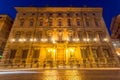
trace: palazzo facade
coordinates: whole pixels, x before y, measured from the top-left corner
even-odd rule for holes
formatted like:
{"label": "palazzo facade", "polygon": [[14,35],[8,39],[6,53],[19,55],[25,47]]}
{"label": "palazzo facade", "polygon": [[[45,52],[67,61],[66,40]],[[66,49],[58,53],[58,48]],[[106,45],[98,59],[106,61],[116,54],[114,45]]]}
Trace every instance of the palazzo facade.
{"label": "palazzo facade", "polygon": [[113,67],[118,66],[118,60],[116,56],[115,51],[113,47],[107,30],[106,27],[102,14],[103,9],[101,8],[94,8],[66,7],[14,7],[17,11],[16,17],[5,48],[3,56],[2,61],[4,64],[13,65],[17,65],[20,67],[24,66],[25,67],[84,67],[105,67],[103,66]]}
{"label": "palazzo facade", "polygon": [[[5,15],[0,14],[0,56],[1,56],[3,52],[8,38],[10,32],[13,22],[13,21],[9,16],[4,14]],[[1,57],[0,58],[1,60]]]}

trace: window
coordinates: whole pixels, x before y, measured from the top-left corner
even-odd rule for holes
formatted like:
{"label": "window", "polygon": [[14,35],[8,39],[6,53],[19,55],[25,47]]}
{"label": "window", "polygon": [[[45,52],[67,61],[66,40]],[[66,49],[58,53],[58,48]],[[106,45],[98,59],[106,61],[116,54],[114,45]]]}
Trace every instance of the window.
{"label": "window", "polygon": [[43,26],[43,19],[40,19],[39,24],[39,26]]}
{"label": "window", "polygon": [[23,13],[23,16],[27,14],[25,13]]}
{"label": "window", "polygon": [[43,13],[39,13],[39,16],[42,17],[43,17]]}
{"label": "window", "polygon": [[28,50],[29,49],[26,49],[22,51],[22,59],[26,59],[27,58]]}
{"label": "window", "polygon": [[1,47],[1,49],[4,49],[5,45],[5,42],[2,42]]}
{"label": "window", "polygon": [[10,59],[14,59],[15,55],[17,50],[13,49],[11,50]]}
{"label": "window", "polygon": [[95,25],[95,26],[99,26],[99,24],[100,20],[94,19]]}
{"label": "window", "polygon": [[62,22],[60,18],[58,21],[58,26],[62,26]]}
{"label": "window", "polygon": [[112,56],[109,50],[110,49],[103,48],[104,56],[107,57],[111,57]]}
{"label": "window", "polygon": [[49,19],[48,24],[49,22],[49,26],[52,26],[52,19]]}
{"label": "window", "polygon": [[90,32],[88,32],[88,37],[89,41],[92,41],[93,39],[93,34]]}
{"label": "window", "polygon": [[96,59],[98,57],[97,53],[97,49],[92,49],[92,53],[94,58]]}
{"label": "window", "polygon": [[39,58],[39,54],[40,50],[34,50],[33,58]]}
{"label": "window", "polygon": [[104,38],[103,33],[104,32],[98,32],[98,34],[100,41],[103,41]]}
{"label": "window", "polygon": [[61,43],[62,39],[62,35],[59,35],[58,33],[58,39]]}
{"label": "window", "polygon": [[26,35],[26,41],[29,41],[31,37],[31,32],[28,32]]}
{"label": "window", "polygon": [[67,17],[72,17],[72,14],[71,13],[67,13]]}
{"label": "window", "polygon": [[67,20],[68,26],[71,26],[71,19],[69,19]]}
{"label": "window", "polygon": [[53,15],[54,14],[50,13],[49,12],[48,17],[52,17]]}
{"label": "window", "polygon": [[42,36],[42,32],[38,32],[36,36],[36,38],[39,42],[41,40]]}
{"label": "window", "polygon": [[74,14],[77,16],[75,17],[80,17],[80,14],[78,13]]}
{"label": "window", "polygon": [[90,25],[89,21],[90,20],[86,19],[86,27],[89,27]]}
{"label": "window", "polygon": [[78,32],[78,37],[80,41],[83,41],[83,36],[82,32]]}
{"label": "window", "polygon": [[24,19],[20,19],[20,26],[23,26],[24,24]]}
{"label": "window", "polygon": [[30,14],[33,16],[36,14],[34,13]]}
{"label": "window", "polygon": [[63,17],[62,13],[58,13],[58,17]]}
{"label": "window", "polygon": [[87,49],[80,49],[82,58],[85,59],[87,58]]}
{"label": "window", "polygon": [[21,34],[21,33],[19,30],[17,33],[16,31],[15,37],[17,42],[20,38]]}
{"label": "window", "polygon": [[72,34],[68,34],[68,37],[69,41],[72,41],[73,37]]}
{"label": "window", "polygon": [[78,26],[82,25],[80,23],[80,19],[77,19],[76,22],[77,26]]}
{"label": "window", "polygon": [[29,26],[33,26],[34,22],[34,20],[32,19],[30,19]]}

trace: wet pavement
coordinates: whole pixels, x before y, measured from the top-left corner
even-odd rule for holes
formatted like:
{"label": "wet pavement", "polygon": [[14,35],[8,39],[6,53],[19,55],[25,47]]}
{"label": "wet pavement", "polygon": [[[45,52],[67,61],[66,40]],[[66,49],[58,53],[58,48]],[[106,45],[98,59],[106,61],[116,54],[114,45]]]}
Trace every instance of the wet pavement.
{"label": "wet pavement", "polygon": [[49,70],[31,70],[27,71],[29,70],[25,71],[24,70],[20,71],[10,71],[0,72],[0,80],[120,80],[120,69],[118,70],[98,70],[100,69],[96,70],[92,70],[92,69],[87,70],[81,69],[83,70],[71,70],[73,69],[69,70],[61,69],[57,70],[53,69],[55,70],[51,70],[47,69]]}

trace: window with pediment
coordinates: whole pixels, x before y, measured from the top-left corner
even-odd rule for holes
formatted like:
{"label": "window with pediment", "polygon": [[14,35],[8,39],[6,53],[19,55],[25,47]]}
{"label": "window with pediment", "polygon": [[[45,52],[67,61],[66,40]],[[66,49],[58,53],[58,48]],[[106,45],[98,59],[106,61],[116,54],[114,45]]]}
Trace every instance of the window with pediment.
{"label": "window with pediment", "polygon": [[39,22],[39,26],[43,26],[43,19],[40,19]]}
{"label": "window with pediment", "polygon": [[76,19],[76,24],[77,26],[81,26],[81,24],[80,19]]}
{"label": "window with pediment", "polygon": [[30,19],[29,24],[29,26],[33,26],[34,24],[34,19]]}
{"label": "window with pediment", "polygon": [[67,19],[67,22],[68,26],[71,26],[72,22],[71,24],[71,19]]}
{"label": "window with pediment", "polygon": [[23,19],[24,18],[20,19],[20,26],[22,27],[24,24],[25,20]]}
{"label": "window with pediment", "polygon": [[52,20],[53,21],[54,20],[50,19],[48,21],[48,26],[52,26],[53,24]]}
{"label": "window with pediment", "polygon": [[58,26],[62,26],[62,20],[60,19],[58,19]]}

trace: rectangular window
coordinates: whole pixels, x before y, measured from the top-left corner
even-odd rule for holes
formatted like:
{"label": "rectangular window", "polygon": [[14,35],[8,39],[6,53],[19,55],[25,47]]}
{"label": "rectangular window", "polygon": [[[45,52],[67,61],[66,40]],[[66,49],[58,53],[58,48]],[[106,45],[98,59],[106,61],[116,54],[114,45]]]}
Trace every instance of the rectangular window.
{"label": "rectangular window", "polygon": [[72,34],[68,34],[68,37],[69,41],[72,41],[73,37]]}
{"label": "rectangular window", "polygon": [[94,58],[95,58],[99,57],[97,55],[97,49],[92,49],[92,53]]}
{"label": "rectangular window", "polygon": [[11,49],[10,58],[10,59],[14,59],[16,54],[17,50],[13,49],[12,51]]}
{"label": "rectangular window", "polygon": [[79,19],[77,19],[76,22],[77,26],[80,26],[81,24]]}
{"label": "rectangular window", "polygon": [[34,20],[32,19],[30,19],[29,26],[33,26],[34,24]]}
{"label": "rectangular window", "polygon": [[20,26],[23,26],[25,21],[24,19],[20,19]]}
{"label": "rectangular window", "polygon": [[[100,41],[103,41],[104,38],[103,33],[104,32],[98,32],[98,34]],[[104,35],[105,35],[105,34],[104,33]]]}
{"label": "rectangular window", "polygon": [[49,22],[49,26],[52,26],[52,19],[49,19],[48,24]]}
{"label": "rectangular window", "polygon": [[43,19],[40,19],[39,24],[39,26],[43,26]]}
{"label": "rectangular window", "polygon": [[89,41],[93,41],[93,35],[90,31],[88,34],[88,37]]}
{"label": "rectangular window", "polygon": [[85,59],[87,58],[87,49],[80,49],[82,58]]}
{"label": "rectangular window", "polygon": [[34,50],[33,58],[39,58],[39,54],[40,50]]}
{"label": "rectangular window", "polygon": [[23,26],[24,24],[25,23],[21,21],[20,24],[20,26]]}
{"label": "rectangular window", "polygon": [[26,49],[22,51],[22,59],[26,59],[28,54],[28,49]]}
{"label": "rectangular window", "polygon": [[42,32],[38,32],[36,36],[37,41],[40,41],[42,37]]}
{"label": "rectangular window", "polygon": [[58,23],[58,26],[62,26],[62,22],[60,20]]}
{"label": "rectangular window", "polygon": [[18,32],[16,32],[15,37],[17,42],[20,38],[21,34],[18,30]]}
{"label": "rectangular window", "polygon": [[31,37],[31,33],[29,31],[26,35],[26,41],[29,41]]}
{"label": "rectangular window", "polygon": [[89,27],[89,23],[90,22],[86,21],[86,26]]}
{"label": "rectangular window", "polygon": [[80,41],[83,41],[83,34],[80,32],[78,32],[78,37]]}
{"label": "rectangular window", "polygon": [[71,26],[71,19],[69,19],[67,20],[68,26]]}

